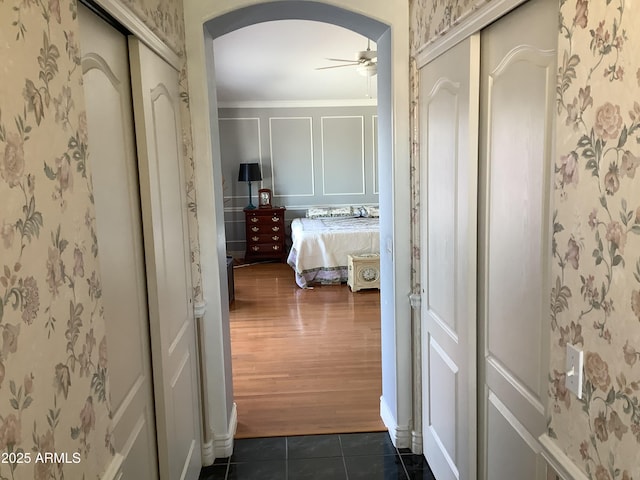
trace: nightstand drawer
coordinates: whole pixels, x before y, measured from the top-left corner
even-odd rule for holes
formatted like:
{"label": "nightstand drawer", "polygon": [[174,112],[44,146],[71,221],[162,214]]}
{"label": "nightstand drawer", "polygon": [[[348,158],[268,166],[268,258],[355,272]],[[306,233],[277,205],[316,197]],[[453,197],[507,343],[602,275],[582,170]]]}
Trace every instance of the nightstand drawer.
{"label": "nightstand drawer", "polygon": [[284,229],[282,225],[278,224],[279,225],[261,224],[254,224],[252,225],[248,225],[248,229],[250,233],[254,235],[267,234],[279,234],[284,235]]}
{"label": "nightstand drawer", "polygon": [[247,222],[252,225],[261,224],[265,225],[270,224],[278,224],[283,222],[284,218],[279,215],[274,215],[268,216],[256,214],[247,214]]}
{"label": "nightstand drawer", "polygon": [[254,234],[250,236],[247,240],[250,244],[267,243],[279,243],[284,240],[284,235],[276,232],[270,234]]}
{"label": "nightstand drawer", "polygon": [[248,248],[251,252],[255,254],[260,253],[281,253],[283,249],[283,246],[279,244],[272,244],[266,243],[264,244],[251,244]]}

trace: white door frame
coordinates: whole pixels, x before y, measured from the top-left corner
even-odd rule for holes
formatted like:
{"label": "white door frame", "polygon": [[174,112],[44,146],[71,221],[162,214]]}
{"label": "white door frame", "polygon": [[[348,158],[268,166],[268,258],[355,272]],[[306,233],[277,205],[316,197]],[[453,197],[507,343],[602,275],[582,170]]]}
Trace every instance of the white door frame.
{"label": "white door frame", "polygon": [[[379,92],[379,104],[384,104],[388,114],[380,118],[380,130],[388,132],[381,154],[380,175],[390,179],[385,192],[381,190],[382,220],[388,222],[386,235],[381,232],[382,257],[381,266],[383,280],[381,305],[382,317],[383,394],[381,400],[381,414],[395,443],[401,447],[409,447],[411,439],[412,394],[411,363],[410,258],[410,217],[409,112],[408,69],[409,49],[408,3],[402,6],[386,0],[344,0],[329,2],[267,2],[263,0],[223,0],[213,3],[196,0],[185,0],[185,31],[195,160],[199,217],[209,219],[200,223],[200,249],[203,293],[207,303],[204,321],[205,361],[208,377],[207,390],[211,428],[214,436],[232,434],[229,414],[232,401],[228,322],[228,308],[225,304],[225,248],[221,173],[215,90],[215,75],[212,64],[212,37],[206,31],[205,24],[216,17],[247,7],[258,7],[262,20],[287,18],[282,12],[275,16],[276,10],[303,11],[308,19],[320,20],[320,11],[324,9],[324,20],[349,28],[346,17],[351,16],[380,25],[382,21],[388,26],[378,42],[379,61],[386,55],[389,69],[379,69],[379,82],[386,81],[389,85],[386,95]],[[333,17],[326,15],[328,9],[333,9]]]}

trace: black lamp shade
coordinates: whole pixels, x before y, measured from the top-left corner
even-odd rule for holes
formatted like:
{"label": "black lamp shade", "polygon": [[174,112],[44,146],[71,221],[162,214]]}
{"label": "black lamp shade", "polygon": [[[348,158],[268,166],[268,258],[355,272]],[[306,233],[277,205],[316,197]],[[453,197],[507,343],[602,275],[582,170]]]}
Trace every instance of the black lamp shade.
{"label": "black lamp shade", "polygon": [[261,172],[260,168],[259,163],[241,163],[240,165],[238,177],[238,182],[253,182],[262,180]]}

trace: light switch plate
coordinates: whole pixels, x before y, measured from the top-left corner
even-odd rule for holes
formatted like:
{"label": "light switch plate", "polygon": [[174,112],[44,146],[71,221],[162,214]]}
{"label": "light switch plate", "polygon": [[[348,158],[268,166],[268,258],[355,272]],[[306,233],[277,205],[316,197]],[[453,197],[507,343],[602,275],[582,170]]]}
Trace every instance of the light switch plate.
{"label": "light switch plate", "polygon": [[566,361],[566,377],[565,384],[568,390],[572,392],[580,399],[582,395],[583,367],[583,351],[572,345],[567,344]]}

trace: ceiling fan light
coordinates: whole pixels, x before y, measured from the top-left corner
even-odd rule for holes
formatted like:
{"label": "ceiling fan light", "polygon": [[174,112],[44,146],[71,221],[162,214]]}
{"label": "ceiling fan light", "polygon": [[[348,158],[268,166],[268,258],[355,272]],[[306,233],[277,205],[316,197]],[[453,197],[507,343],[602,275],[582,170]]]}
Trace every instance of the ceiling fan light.
{"label": "ceiling fan light", "polygon": [[370,64],[365,64],[359,65],[356,67],[356,71],[361,75],[365,77],[371,77],[376,75],[377,73],[377,65],[372,63],[368,63]]}

